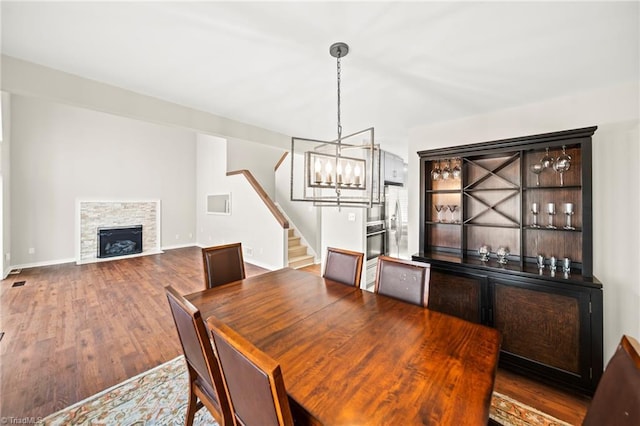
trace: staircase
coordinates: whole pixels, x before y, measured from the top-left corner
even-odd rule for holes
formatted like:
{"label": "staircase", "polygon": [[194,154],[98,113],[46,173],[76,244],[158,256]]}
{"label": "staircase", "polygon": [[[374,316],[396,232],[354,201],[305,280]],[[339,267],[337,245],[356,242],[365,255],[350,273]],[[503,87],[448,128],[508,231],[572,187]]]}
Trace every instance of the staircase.
{"label": "staircase", "polygon": [[288,266],[295,269],[314,264],[314,257],[307,254],[307,246],[301,244],[300,237],[295,235],[295,230],[289,227],[288,232]]}

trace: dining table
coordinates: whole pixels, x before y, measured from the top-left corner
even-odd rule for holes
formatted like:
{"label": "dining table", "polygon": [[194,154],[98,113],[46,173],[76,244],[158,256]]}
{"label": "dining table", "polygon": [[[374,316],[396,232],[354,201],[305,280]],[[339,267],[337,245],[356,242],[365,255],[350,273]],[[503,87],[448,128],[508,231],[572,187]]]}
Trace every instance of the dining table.
{"label": "dining table", "polygon": [[204,319],[214,315],[280,364],[288,396],[303,424],[348,425],[487,425],[502,337],[497,330],[388,297],[330,280],[309,272],[284,268],[184,296],[200,310]]}

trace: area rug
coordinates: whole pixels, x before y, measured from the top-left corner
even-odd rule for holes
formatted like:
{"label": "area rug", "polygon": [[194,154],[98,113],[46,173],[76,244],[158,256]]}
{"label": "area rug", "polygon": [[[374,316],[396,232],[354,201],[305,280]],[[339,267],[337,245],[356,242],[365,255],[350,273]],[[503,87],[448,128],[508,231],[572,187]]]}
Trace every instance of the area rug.
{"label": "area rug", "polygon": [[[110,425],[129,426],[184,425],[188,391],[188,380],[184,357],[180,356],[168,362],[125,381],[42,419],[38,424],[54,426],[63,425]],[[566,423],[494,391],[491,406],[491,418],[501,424],[507,426],[571,426]],[[194,421],[194,426],[218,426],[206,409],[200,409]]]}

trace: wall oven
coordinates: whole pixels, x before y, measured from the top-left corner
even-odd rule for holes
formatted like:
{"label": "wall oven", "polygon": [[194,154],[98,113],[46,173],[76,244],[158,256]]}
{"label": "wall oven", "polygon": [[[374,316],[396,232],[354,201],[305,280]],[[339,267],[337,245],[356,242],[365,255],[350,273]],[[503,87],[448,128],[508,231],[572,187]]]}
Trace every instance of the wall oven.
{"label": "wall oven", "polygon": [[375,222],[368,222],[366,228],[366,259],[369,260],[385,254],[386,249],[385,244],[386,244],[385,225],[384,221],[377,221]]}

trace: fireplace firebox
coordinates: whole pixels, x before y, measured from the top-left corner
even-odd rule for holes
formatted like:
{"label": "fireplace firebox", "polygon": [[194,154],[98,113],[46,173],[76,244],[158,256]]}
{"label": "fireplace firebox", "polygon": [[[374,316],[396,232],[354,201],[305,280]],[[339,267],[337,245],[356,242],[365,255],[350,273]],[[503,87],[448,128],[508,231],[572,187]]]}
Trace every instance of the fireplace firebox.
{"label": "fireplace firebox", "polygon": [[143,232],[142,225],[134,225],[136,226],[118,227],[100,227],[97,232],[98,240],[98,258],[104,258],[142,253]]}

